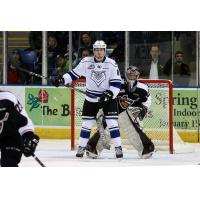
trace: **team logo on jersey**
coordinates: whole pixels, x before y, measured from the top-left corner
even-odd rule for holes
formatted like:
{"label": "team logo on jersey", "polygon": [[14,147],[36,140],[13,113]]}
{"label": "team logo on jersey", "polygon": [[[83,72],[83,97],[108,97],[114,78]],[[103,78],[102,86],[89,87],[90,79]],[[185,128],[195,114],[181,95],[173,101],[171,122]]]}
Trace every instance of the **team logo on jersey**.
{"label": "team logo on jersey", "polygon": [[122,109],[127,109],[129,105],[130,107],[135,101],[129,98],[128,99],[128,95],[124,95],[120,97],[119,98],[119,103]]}
{"label": "team logo on jersey", "polygon": [[106,76],[105,71],[95,71],[93,70],[91,74],[91,78],[95,83],[98,87],[99,87],[104,80],[106,80]]}
{"label": "team logo on jersey", "polygon": [[97,65],[97,68],[100,69],[103,67],[101,65]]}
{"label": "team logo on jersey", "polygon": [[96,67],[94,66],[96,65],[92,64],[87,68],[90,69],[94,69]]}

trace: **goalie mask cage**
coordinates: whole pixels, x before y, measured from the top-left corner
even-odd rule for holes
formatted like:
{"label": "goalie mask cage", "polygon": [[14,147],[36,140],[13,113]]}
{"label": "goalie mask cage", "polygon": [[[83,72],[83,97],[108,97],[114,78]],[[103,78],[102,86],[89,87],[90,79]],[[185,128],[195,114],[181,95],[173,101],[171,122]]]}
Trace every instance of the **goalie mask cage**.
{"label": "goalie mask cage", "polygon": [[[184,143],[177,133],[173,127],[173,86],[171,80],[156,80],[140,79],[140,82],[144,83],[148,85],[152,100],[152,104],[148,112],[143,121],[144,132],[151,138],[155,145],[155,149],[169,150],[170,154],[176,152],[176,145],[180,149],[180,145]],[[71,92],[71,147],[72,151],[76,146],[75,141],[78,141],[82,123],[81,116],[82,112],[82,108],[84,100],[84,94],[72,89]],[[72,83],[73,87],[84,90],[85,88],[85,80],[79,80]],[[123,146],[125,143],[124,135],[121,131],[121,135]]]}

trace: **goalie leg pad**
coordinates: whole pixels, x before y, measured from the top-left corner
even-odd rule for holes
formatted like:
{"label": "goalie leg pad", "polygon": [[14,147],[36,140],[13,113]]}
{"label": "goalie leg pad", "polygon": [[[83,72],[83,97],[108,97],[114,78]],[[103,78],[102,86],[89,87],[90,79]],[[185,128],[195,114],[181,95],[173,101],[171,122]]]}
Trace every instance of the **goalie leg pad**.
{"label": "goalie leg pad", "polygon": [[133,125],[132,121],[130,121],[130,120],[126,112],[127,111],[123,111],[123,112],[119,114],[119,123],[120,131],[124,133],[127,139],[130,143],[138,152],[142,152],[143,150],[143,145],[139,135],[136,131],[136,130]]}
{"label": "goalie leg pad", "polygon": [[147,159],[151,157],[153,155],[154,149],[154,144],[153,143],[147,147],[144,147],[144,148],[142,152],[139,152],[139,157],[143,159]]}
{"label": "goalie leg pad", "polygon": [[98,157],[98,153],[96,148],[97,146],[97,144],[100,138],[100,135],[99,131],[95,132],[94,134],[89,140],[86,147],[86,155],[91,158],[96,158]]}
{"label": "goalie leg pad", "polygon": [[109,131],[106,129],[105,128],[104,132],[99,133],[99,131],[98,131],[92,136],[88,142],[86,149],[86,155],[91,158],[98,158],[98,157],[103,150],[104,149],[110,150],[111,144],[110,146],[110,142],[111,140]]}
{"label": "goalie leg pad", "polygon": [[111,144],[110,146],[111,139],[110,134],[108,129],[107,128],[103,131],[105,132],[101,132],[99,141],[98,141],[97,145],[97,149],[100,154],[103,150],[104,149],[110,150]]}
{"label": "goalie leg pad", "polygon": [[134,117],[132,117],[132,113],[128,113],[130,112],[128,110],[121,113],[120,112],[119,119],[119,123],[121,131],[124,132],[125,135],[128,140],[138,152],[140,157],[143,158],[143,155],[151,153],[154,151],[154,146],[152,142],[142,130],[140,127],[139,122],[138,124]]}
{"label": "goalie leg pad", "polygon": [[98,158],[98,153],[95,147],[94,149],[90,144],[87,144],[86,149],[86,153],[87,157],[95,159]]}

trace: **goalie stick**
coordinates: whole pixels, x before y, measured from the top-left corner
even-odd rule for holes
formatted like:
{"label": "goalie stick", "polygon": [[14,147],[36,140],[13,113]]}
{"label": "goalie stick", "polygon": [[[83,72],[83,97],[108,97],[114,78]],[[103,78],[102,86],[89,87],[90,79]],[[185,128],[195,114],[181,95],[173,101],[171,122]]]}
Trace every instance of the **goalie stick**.
{"label": "goalie stick", "polygon": [[[45,79],[51,82],[52,82],[52,78],[49,78],[45,76],[38,74],[23,68],[19,67],[14,67],[17,69],[24,72],[28,73],[30,75],[41,78],[41,79]],[[73,86],[69,85],[65,86],[67,87],[71,87],[70,88],[79,92],[83,94],[86,94],[86,92]],[[87,92],[87,95],[93,98],[97,98],[95,95],[89,94]]]}

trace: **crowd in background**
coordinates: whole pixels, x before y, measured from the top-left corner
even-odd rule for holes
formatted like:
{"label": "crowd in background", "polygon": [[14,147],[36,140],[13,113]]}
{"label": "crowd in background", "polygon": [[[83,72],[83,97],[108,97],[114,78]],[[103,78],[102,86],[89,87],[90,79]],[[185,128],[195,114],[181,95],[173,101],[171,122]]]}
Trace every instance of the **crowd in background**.
{"label": "crowd in background", "polygon": [[[130,41],[129,64],[138,66],[141,72],[141,78],[154,79],[173,79],[173,84],[176,86],[189,86],[195,84],[191,81],[196,72],[196,39],[195,32],[174,32],[173,35],[174,45],[172,49],[172,32],[135,31],[130,33]],[[40,78],[31,76],[26,73],[19,70],[16,68],[24,68],[30,71],[40,74],[42,73],[42,31],[30,31],[28,40],[29,42],[29,47],[24,49],[18,49],[16,48],[9,51],[8,60],[7,84],[41,84],[42,82]],[[93,55],[93,50],[92,46],[95,40],[104,40],[107,45],[107,56],[113,59],[118,63],[122,75],[123,77],[125,66],[125,32],[121,31],[109,31],[95,32],[84,31],[82,32],[72,32],[72,42],[73,46],[72,55],[72,68],[78,64],[82,58]],[[69,31],[49,31],[47,34],[47,48],[48,76],[51,77],[61,75],[65,73],[70,69],[69,58]]]}

